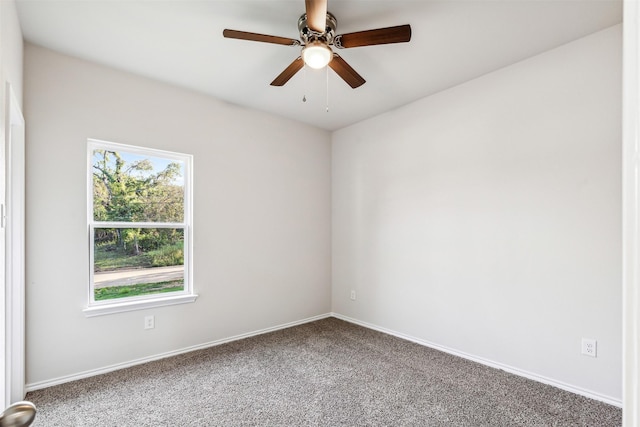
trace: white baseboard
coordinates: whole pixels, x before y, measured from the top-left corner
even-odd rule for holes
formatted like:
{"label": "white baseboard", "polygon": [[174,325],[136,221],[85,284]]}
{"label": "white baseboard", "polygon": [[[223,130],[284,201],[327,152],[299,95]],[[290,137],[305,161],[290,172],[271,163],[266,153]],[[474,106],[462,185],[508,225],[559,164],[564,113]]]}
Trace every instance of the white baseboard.
{"label": "white baseboard", "polygon": [[403,339],[431,348],[459,357],[523,377],[589,398],[622,408],[622,400],[604,395],[536,374],[486,359],[430,342],[410,336],[336,313],[330,313],[333,317],[374,330]]}
{"label": "white baseboard", "polygon": [[42,389],[61,384],[103,374],[138,365],[182,354],[223,344],[280,330],[331,317],[330,313],[324,314],[255,331],[205,343],[176,350],[112,365],[52,379],[33,383],[25,384],[26,392]]}

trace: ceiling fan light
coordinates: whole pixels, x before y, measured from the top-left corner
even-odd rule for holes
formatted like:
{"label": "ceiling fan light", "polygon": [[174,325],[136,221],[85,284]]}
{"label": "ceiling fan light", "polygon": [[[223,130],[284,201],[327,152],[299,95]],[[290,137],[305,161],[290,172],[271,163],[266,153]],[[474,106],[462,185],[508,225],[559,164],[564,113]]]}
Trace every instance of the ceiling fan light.
{"label": "ceiling fan light", "polygon": [[305,64],[312,68],[316,69],[320,69],[326,66],[330,62],[333,57],[333,53],[331,49],[325,44],[321,42],[312,42],[302,49],[302,57]]}

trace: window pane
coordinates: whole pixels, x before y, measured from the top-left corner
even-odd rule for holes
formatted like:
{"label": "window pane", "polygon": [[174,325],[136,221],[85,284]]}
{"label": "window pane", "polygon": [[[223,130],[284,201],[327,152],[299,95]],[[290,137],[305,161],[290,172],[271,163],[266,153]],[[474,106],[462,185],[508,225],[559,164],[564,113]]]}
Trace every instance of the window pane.
{"label": "window pane", "polygon": [[184,229],[180,228],[94,228],[94,295],[96,301],[110,299],[179,291],[184,290]]}
{"label": "window pane", "polygon": [[182,223],[184,219],[184,162],[170,159],[132,153],[124,151],[112,151],[101,149],[94,149],[92,155],[93,191],[93,215],[95,221],[149,222],[175,222]]}

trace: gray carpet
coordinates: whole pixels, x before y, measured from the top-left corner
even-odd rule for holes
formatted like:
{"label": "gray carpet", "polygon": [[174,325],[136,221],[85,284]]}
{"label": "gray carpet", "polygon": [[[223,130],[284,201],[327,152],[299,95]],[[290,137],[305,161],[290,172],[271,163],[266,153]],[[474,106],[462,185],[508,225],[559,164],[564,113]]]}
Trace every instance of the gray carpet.
{"label": "gray carpet", "polygon": [[99,376],[29,393],[27,398],[36,404],[39,413],[33,426],[405,426],[621,426],[621,412],[618,408],[472,362],[333,318],[323,320],[158,361]]}

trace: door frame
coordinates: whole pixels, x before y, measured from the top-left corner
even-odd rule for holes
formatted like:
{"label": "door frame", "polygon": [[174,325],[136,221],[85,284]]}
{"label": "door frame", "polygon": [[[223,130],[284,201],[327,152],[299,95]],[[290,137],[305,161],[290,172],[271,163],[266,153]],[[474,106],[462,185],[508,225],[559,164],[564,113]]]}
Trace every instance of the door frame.
{"label": "door frame", "polygon": [[6,91],[5,120],[5,202],[0,208],[0,221],[5,229],[5,254],[4,259],[5,309],[5,405],[24,399],[25,391],[25,249],[25,121],[11,84],[7,82],[5,86]]}
{"label": "door frame", "polygon": [[640,425],[640,7],[637,1],[626,0],[622,3],[624,8],[623,25],[623,109],[622,186],[623,204],[622,208],[623,218],[623,379],[623,426],[628,427]]}

